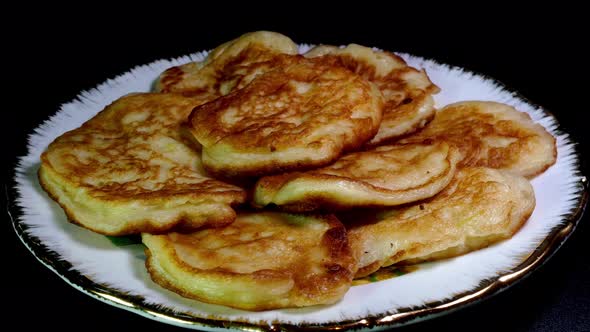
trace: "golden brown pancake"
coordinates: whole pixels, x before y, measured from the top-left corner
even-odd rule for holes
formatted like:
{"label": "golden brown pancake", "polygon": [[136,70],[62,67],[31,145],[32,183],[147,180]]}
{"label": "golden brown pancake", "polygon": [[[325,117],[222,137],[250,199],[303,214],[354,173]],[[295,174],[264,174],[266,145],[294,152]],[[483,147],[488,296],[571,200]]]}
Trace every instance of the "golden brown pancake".
{"label": "golden brown pancake", "polygon": [[440,141],[445,141],[458,147],[462,155],[461,167],[472,166],[483,166],[506,170],[527,177],[532,177],[541,173],[555,163],[557,155],[555,138],[544,129],[541,125],[534,123],[528,114],[518,111],[511,106],[495,102],[467,101],[448,105],[438,112],[435,119],[424,130],[401,141],[402,142],[420,142],[425,140]]}
{"label": "golden brown pancake", "polygon": [[343,48],[333,46],[321,45],[310,50],[305,56],[312,58],[316,57],[329,58],[337,62],[342,66],[351,70],[377,85],[384,97],[383,119],[378,133],[368,144],[374,146],[401,136],[409,134],[426,125],[435,115],[434,101],[431,95],[438,92],[439,88],[431,82],[424,70],[418,70],[407,65],[403,59],[392,53],[384,51],[379,51],[355,44],[351,44]]}
{"label": "golden brown pancake", "polygon": [[245,34],[231,41],[224,43],[213,50],[203,62],[193,62],[170,68],[161,74],[155,85],[155,90],[159,92],[178,92],[186,95],[197,96],[203,94],[216,97],[225,95],[235,88],[241,88],[258,75],[281,64],[275,61],[275,57],[280,54],[297,54],[297,45],[287,37],[279,33],[264,31],[258,31]]}
{"label": "golden brown pancake", "polygon": [[428,198],[438,193],[450,182],[454,175],[458,158],[458,151],[444,142],[438,143],[382,146],[368,151],[348,154],[329,166],[313,171],[289,173],[261,178],[255,186],[254,205],[260,208],[272,203],[287,211],[310,211],[320,209],[330,210],[372,206],[393,206]]}
{"label": "golden brown pancake", "polygon": [[409,206],[370,213],[366,211],[342,216],[347,226],[350,244],[359,262],[359,270],[356,277],[366,276],[382,267],[401,262],[410,263],[452,257],[485,247],[498,241],[509,238],[516,233],[529,217],[534,209],[535,203],[534,190],[526,178],[504,171],[481,167],[468,167],[458,171],[453,181],[440,193],[432,198]]}
{"label": "golden brown pancake", "polygon": [[284,171],[323,166],[337,159],[343,152],[357,148],[373,137],[378,129],[381,118],[382,98],[375,86],[348,70],[317,59],[306,59],[300,56],[282,56],[289,64],[260,75],[245,87],[194,109],[189,120],[192,133],[203,147],[203,163],[207,170],[218,176],[229,177],[257,176]]}
{"label": "golden brown pancake", "polygon": [[344,226],[333,216],[292,215],[268,212],[254,213],[239,213],[234,223],[223,228],[208,229],[189,234],[172,233],[165,235],[142,234],[143,243],[147,246],[146,252],[148,257],[146,264],[153,281],[183,296],[211,303],[220,304],[247,310],[260,310],[334,303],[342,297],[351,285],[356,269],[356,264],[349,247]]}
{"label": "golden brown pancake", "polygon": [[42,186],[62,207],[71,221],[102,234],[119,235],[143,232],[163,232],[175,227],[193,229],[204,226],[221,226],[232,222],[236,215],[230,205],[244,202],[245,194],[242,189],[207,177],[201,167],[199,152],[183,134],[181,125],[193,108],[204,101],[173,94],[136,94],[118,99],[79,128],[66,133],[56,139],[42,155],[39,176]]}

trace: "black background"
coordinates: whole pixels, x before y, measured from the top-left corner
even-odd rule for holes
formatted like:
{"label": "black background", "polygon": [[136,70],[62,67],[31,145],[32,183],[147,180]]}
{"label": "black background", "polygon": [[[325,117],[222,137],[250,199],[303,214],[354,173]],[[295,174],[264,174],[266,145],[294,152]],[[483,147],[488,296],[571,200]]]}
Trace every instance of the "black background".
{"label": "black background", "polygon": [[[170,58],[213,47],[248,31],[264,29],[282,32],[297,42],[343,44],[352,42],[418,55],[483,73],[496,78],[554,113],[564,129],[580,144],[579,148],[586,157],[589,144],[587,128],[588,97],[586,67],[583,45],[588,43],[588,30],[579,8],[519,11],[515,14],[510,6],[494,11],[484,6],[468,14],[458,12],[452,15],[424,16],[421,8],[411,10],[376,8],[371,12],[358,11],[354,17],[332,14],[314,15],[316,7],[309,4],[301,14],[286,6],[277,14],[252,17],[245,14],[233,15],[217,11],[195,10],[163,11],[156,16],[145,17],[133,11],[123,14],[115,10],[100,14],[89,8],[78,15],[24,17],[3,30],[5,51],[2,108],[2,161],[4,181],[10,179],[17,156],[25,154],[27,135],[62,104],[74,98],[79,91],[90,88],[135,66],[163,58]],[[448,315],[401,329],[407,331],[445,330],[516,331],[590,331],[590,265],[589,261],[590,221],[587,215],[574,233],[553,258],[529,277],[502,293],[478,304]],[[8,216],[3,214],[1,226],[3,256],[2,278],[3,298],[9,309],[4,309],[2,324],[18,324],[27,329],[99,330],[122,329],[175,331],[179,328],[162,324],[102,303],[87,296],[69,286],[37,261],[20,242],[12,229]],[[588,176],[588,164],[583,162],[584,173]]]}

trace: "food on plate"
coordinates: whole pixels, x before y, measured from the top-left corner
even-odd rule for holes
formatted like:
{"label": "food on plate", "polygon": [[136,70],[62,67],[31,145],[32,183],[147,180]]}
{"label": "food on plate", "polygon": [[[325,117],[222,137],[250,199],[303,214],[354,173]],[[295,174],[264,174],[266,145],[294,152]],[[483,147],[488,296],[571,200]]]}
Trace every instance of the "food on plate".
{"label": "food on plate", "polygon": [[225,177],[241,177],[258,176],[292,170],[323,166],[336,160],[342,153],[359,147],[372,138],[378,130],[382,113],[382,96],[374,85],[348,70],[317,59],[307,59],[300,56],[283,56],[288,58],[286,65],[260,75],[245,87],[195,108],[189,119],[191,130],[197,141],[203,146],[202,157],[205,168],[214,175]]}
{"label": "food on plate", "polygon": [[344,226],[332,215],[298,215],[267,212],[240,213],[231,225],[220,228],[212,228],[188,234],[172,233],[161,235],[142,234],[142,241],[146,246],[147,258],[146,265],[153,281],[186,297],[247,310],[262,310],[333,303],[339,300],[350,287],[356,270],[356,262],[349,247]]}
{"label": "food on plate", "polygon": [[532,213],[535,206],[535,198],[533,189],[527,178],[504,171],[481,167],[468,167],[459,170],[450,184],[441,192],[432,198],[403,207],[370,212],[366,211],[341,216],[347,226],[350,244],[358,262],[357,277],[366,276],[382,267],[402,262],[411,263],[452,257],[485,247],[498,241],[509,238],[516,233]]}
{"label": "food on plate", "polygon": [[374,146],[401,136],[409,134],[424,126],[434,117],[435,111],[432,95],[439,92],[439,88],[431,82],[425,71],[408,66],[402,58],[392,53],[373,49],[355,44],[351,44],[342,48],[333,46],[323,45],[315,47],[304,55],[311,58],[319,57],[327,58],[337,61],[339,65],[349,69],[377,85],[384,97],[383,118],[378,132],[367,145]]}
{"label": "food on plate", "polygon": [[259,31],[245,34],[216,48],[201,62],[192,62],[179,66],[171,67],[161,74],[155,84],[155,91],[160,92],[176,92],[194,96],[207,95],[221,96],[227,94],[235,88],[241,88],[251,81],[254,77],[279,65],[275,60],[278,54],[289,54],[294,55],[298,53],[297,45],[287,37],[279,33],[264,31]]}
{"label": "food on plate", "polygon": [[71,221],[99,233],[111,235],[121,235],[142,232],[163,232],[175,227],[193,229],[205,226],[220,226],[232,222],[236,215],[231,206],[245,201],[245,192],[241,189],[206,176],[201,166],[198,149],[191,144],[190,135],[183,134],[181,124],[201,99],[188,98],[174,94],[155,94],[146,93],[127,96],[116,101],[77,129],[67,132],[53,141],[42,155],[38,178],[43,187],[62,207]]}
{"label": "food on plate", "polygon": [[444,142],[382,146],[366,151],[347,154],[329,166],[305,172],[296,172],[264,177],[259,180],[255,186],[254,201],[255,206],[263,207],[269,204],[274,204],[287,211],[311,211],[319,209],[334,210],[367,206],[394,206],[431,197],[446,187],[454,176],[459,152],[453,147]]}
{"label": "food on plate", "polygon": [[[526,178],[536,176],[556,162],[555,138],[526,114],[500,103],[479,101],[458,102],[435,111],[433,95],[440,91],[423,70],[413,68],[395,54],[352,44],[345,47],[319,46],[300,56],[297,45],[287,37],[273,32],[260,31],[246,34],[214,49],[203,62],[194,62],[167,69],[155,82],[156,93],[138,93],[118,99],[80,127],[58,137],[41,156],[39,183],[62,207],[71,221],[96,232],[109,235],[141,234],[147,255],[146,266],[154,282],[185,297],[246,310],[262,310],[330,304],[342,299],[354,279],[370,275],[382,267],[397,264],[410,264],[460,255],[511,237],[530,216],[536,203],[533,188]],[[239,206],[248,201],[256,210]]]}
{"label": "food on plate", "polygon": [[528,114],[519,111],[508,105],[495,102],[475,101],[466,101],[448,105],[438,112],[435,118],[424,130],[400,141],[405,143],[412,142],[420,142],[425,140],[440,141],[445,141],[458,147],[462,155],[460,166],[485,166],[493,168],[502,169],[527,177],[533,177],[543,172],[556,161],[557,153],[555,138],[542,126],[534,122]]}

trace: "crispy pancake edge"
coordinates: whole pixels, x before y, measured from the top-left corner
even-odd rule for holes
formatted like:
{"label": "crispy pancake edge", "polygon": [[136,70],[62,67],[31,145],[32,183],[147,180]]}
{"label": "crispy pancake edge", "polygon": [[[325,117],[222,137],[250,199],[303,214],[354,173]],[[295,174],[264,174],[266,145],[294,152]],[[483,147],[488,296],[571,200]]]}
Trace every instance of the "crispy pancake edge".
{"label": "crispy pancake edge", "polygon": [[[330,211],[346,210],[355,207],[375,207],[400,205],[427,198],[435,195],[449,184],[455,175],[458,158],[458,152],[453,146],[443,144],[449,148],[445,161],[448,167],[440,174],[427,183],[403,190],[393,190],[376,186],[363,181],[335,175],[297,172],[260,178],[255,186],[253,206],[261,208],[269,204],[276,204],[280,210],[292,212],[303,212],[315,210]],[[394,196],[409,192],[411,197],[387,204],[382,202],[368,202],[372,199],[363,199],[353,196],[349,197],[350,202],[344,202],[335,197],[338,193],[339,188],[344,182],[348,188],[354,187],[357,194],[376,193]],[[309,188],[301,198],[292,199],[285,203],[277,203],[272,200],[287,186],[294,181],[307,182]],[[315,190],[317,182],[327,182],[331,184],[331,188],[319,192]],[[420,192],[434,186],[434,193],[425,195]],[[272,195],[265,195],[264,191],[274,191]],[[304,185],[299,183],[299,188]]]}
{"label": "crispy pancake edge", "polygon": [[[377,146],[415,132],[423,127],[434,118],[435,109],[432,95],[439,92],[440,88],[432,82],[424,69],[419,70],[408,65],[404,59],[393,53],[381,50],[377,50],[356,44],[350,44],[342,48],[329,45],[318,45],[303,55],[310,58],[324,57],[331,58],[336,63],[361,75],[369,75],[365,79],[383,86],[382,92],[392,91],[390,84],[397,82],[393,85],[403,83],[401,88],[392,90],[405,94],[405,99],[398,104],[394,103],[396,98],[389,99],[384,98],[383,118],[378,133],[365,145],[369,147]],[[418,81],[429,82],[424,86],[419,86]],[[415,75],[421,76],[418,80]],[[406,100],[410,100],[409,104]]]}
{"label": "crispy pancake edge", "polygon": [[[344,267],[336,262],[339,268],[331,267],[330,262],[324,264],[330,272],[330,276],[317,278],[315,284],[300,288],[302,293],[287,299],[273,299],[250,304],[236,303],[231,301],[213,300],[206,295],[198,295],[186,290],[173,282],[170,278],[177,278],[179,273],[190,275],[191,279],[201,282],[224,283],[233,289],[249,289],[248,285],[256,284],[258,279],[263,281],[270,277],[262,270],[244,275],[223,271],[206,271],[198,269],[181,260],[176,253],[170,242],[161,239],[161,236],[146,234],[142,234],[142,240],[146,246],[145,251],[147,257],[145,264],[152,280],[163,287],[184,297],[215,304],[224,305],[240,309],[256,311],[334,303],[341,299],[352,284],[353,277],[356,272],[356,263],[349,244],[344,225],[334,215],[307,215],[311,218],[320,218],[328,222],[329,228],[322,236],[322,245],[330,250],[331,260],[349,265]],[[165,256],[172,257],[172,261],[163,261],[168,267],[174,269],[173,274],[163,268],[158,255],[153,253],[153,249],[166,251]],[[330,285],[333,280],[340,286],[336,289],[330,289]],[[207,288],[202,290],[208,292]]]}
{"label": "crispy pancake edge", "polygon": [[[524,177],[510,173],[506,171],[482,167],[469,167],[459,172],[470,172],[484,170],[482,171],[500,174],[507,181],[513,180],[524,186],[524,188],[518,186],[514,189],[525,189],[526,193],[531,200],[519,202],[510,201],[511,206],[508,214],[508,218],[516,218],[506,220],[507,227],[500,232],[497,231],[487,235],[475,236],[468,234],[462,234],[466,237],[456,245],[447,247],[441,250],[432,250],[432,248],[437,246],[439,242],[429,243],[414,243],[408,248],[393,252],[390,256],[383,259],[374,261],[364,266],[360,266],[355,278],[367,276],[381,268],[394,264],[413,264],[422,262],[455,257],[477,250],[484,248],[499,241],[505,240],[510,238],[520,230],[533,213],[536,202],[532,186]],[[355,253],[360,262],[360,258],[359,247]],[[356,236],[352,230],[353,234],[351,238],[354,243]],[[436,195],[432,198],[425,201],[426,205],[430,200],[436,199]],[[415,256],[422,251],[427,254],[419,256]],[[386,225],[390,223],[387,218],[383,221]],[[374,223],[378,224],[382,221],[373,221],[369,223]],[[515,211],[516,206],[522,208]]]}
{"label": "crispy pancake edge", "polygon": [[[67,196],[61,188],[63,184],[70,183],[70,187],[75,187],[74,185],[54,171],[51,166],[42,164],[37,173],[40,185],[50,198],[60,205],[66,215],[68,221],[74,224],[104,235],[117,236],[136,234],[142,232],[158,234],[167,232],[174,229],[188,229],[201,227],[191,225],[182,214],[177,215],[174,219],[168,222],[158,225],[149,220],[137,220],[129,223],[132,225],[120,225],[121,227],[113,228],[96,223],[87,222],[83,218],[79,218],[75,210],[69,207],[62,197]],[[214,227],[224,226],[231,223],[235,219],[236,215],[231,207],[246,202],[246,192],[235,191],[222,193],[229,200],[234,202],[224,204],[219,202],[212,205],[217,205],[220,209],[216,211],[220,214],[207,217],[207,213],[203,213],[203,221],[199,224]],[[94,201],[94,204],[99,204],[103,205],[109,202],[96,199],[86,193],[83,194],[88,198],[84,201]],[[133,225],[141,222],[144,225]],[[105,205],[103,207],[108,209],[109,207]],[[54,185],[53,182],[60,183]]]}
{"label": "crispy pancake edge", "polygon": [[[523,118],[518,120],[510,119],[502,119],[499,121],[509,121],[514,124],[516,128],[526,131],[527,135],[534,135],[536,139],[545,142],[551,142],[550,152],[544,156],[543,162],[540,162],[533,167],[529,167],[525,169],[515,169],[515,167],[526,163],[521,154],[517,154],[511,153],[510,156],[517,155],[521,158],[518,161],[506,166],[496,166],[493,162],[501,162],[502,158],[488,163],[487,160],[479,159],[478,152],[470,150],[471,155],[464,156],[464,159],[460,163],[460,167],[474,167],[479,166],[505,170],[525,177],[531,179],[543,173],[557,161],[557,151],[556,138],[552,135],[541,125],[533,121],[531,117],[528,113],[519,111],[513,107],[509,105],[497,102],[487,101],[462,101],[450,104],[438,111],[437,114],[465,106],[477,109],[476,114],[495,114],[492,111],[480,110],[482,108],[488,107],[493,109],[499,107],[506,109],[510,113],[515,112],[517,113],[509,114]],[[423,141],[428,140],[447,140],[444,136],[440,137],[441,133],[436,131],[434,135],[429,133],[430,128],[436,128],[438,124],[436,116],[430,124],[414,135],[411,135],[400,140],[401,143],[406,143]],[[475,144],[481,144],[481,139],[478,137],[473,138]],[[527,143],[526,139],[517,137],[518,143]],[[489,147],[488,154],[484,156],[489,158],[491,153]],[[542,149],[546,149],[546,146],[538,145]],[[454,144],[449,139],[448,144]],[[548,151],[540,151],[541,154]],[[510,152],[505,148],[506,153]],[[532,154],[527,154],[528,158]]]}
{"label": "crispy pancake edge", "polygon": [[[262,30],[245,33],[239,36],[218,46],[210,52],[206,58],[199,62],[191,62],[169,68],[160,74],[154,83],[154,90],[157,92],[176,92],[188,95],[198,94],[214,86],[207,87],[203,86],[199,87],[191,87],[188,81],[203,70],[215,69],[219,70],[236,57],[242,52],[253,46],[261,46],[266,49],[271,53],[298,54],[297,45],[288,37],[282,34],[275,32]],[[222,63],[221,68],[217,68],[212,63],[216,61]],[[214,73],[210,71],[202,74],[209,76]],[[204,68],[209,66],[214,66],[210,68]],[[188,87],[183,87],[183,85],[188,85]]]}
{"label": "crispy pancake edge", "polygon": [[[427,126],[436,116],[436,109],[434,99],[431,94],[424,93],[420,97],[414,98],[411,103],[398,106],[393,112],[396,110],[400,110],[405,116],[410,118],[402,122],[403,126],[399,126],[392,128],[387,128],[381,127],[375,137],[364,145],[369,148],[387,144],[390,142],[394,142],[399,139],[412,134]],[[406,113],[406,109],[410,109],[410,112],[415,116],[408,116]],[[416,115],[422,113],[424,113],[419,116]]]}

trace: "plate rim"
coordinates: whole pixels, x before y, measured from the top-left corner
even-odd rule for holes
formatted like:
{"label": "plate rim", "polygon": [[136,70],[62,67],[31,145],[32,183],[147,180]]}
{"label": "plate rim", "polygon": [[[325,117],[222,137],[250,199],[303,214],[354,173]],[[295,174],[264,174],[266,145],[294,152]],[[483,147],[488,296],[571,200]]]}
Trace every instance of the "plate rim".
{"label": "plate rim", "polygon": [[[18,216],[23,214],[22,208],[15,201],[19,197],[16,179],[19,173],[16,166],[11,169],[8,184],[4,187],[7,200],[7,212],[16,235],[37,260],[75,289],[102,302],[154,320],[185,328],[204,328],[210,330],[227,329],[257,331],[279,331],[304,330],[325,331],[359,329],[383,329],[411,324],[427,318],[435,318],[464,308],[496,295],[524,279],[543,265],[556,253],[575,230],[584,214],[590,194],[590,184],[581,167],[582,156],[578,142],[574,140],[568,132],[564,130],[554,114],[546,108],[534,102],[495,78],[477,71],[453,65],[449,65],[430,58],[419,57],[424,60],[485,78],[553,119],[556,125],[555,135],[567,134],[568,140],[572,147],[575,160],[572,164],[574,168],[574,175],[580,178],[576,181],[577,187],[574,192],[577,202],[569,214],[560,216],[563,222],[555,226],[537,247],[519,264],[513,268],[492,278],[484,279],[477,287],[441,301],[428,302],[416,307],[398,308],[395,313],[385,312],[378,315],[371,315],[363,318],[326,323],[308,323],[294,324],[283,322],[254,322],[237,320],[231,321],[220,319],[201,317],[163,307],[157,304],[146,302],[142,295],[132,295],[96,282],[77,271],[72,264],[47,247],[40,239],[26,232],[28,228]],[[161,61],[157,60],[148,64],[132,67],[130,71]]]}

